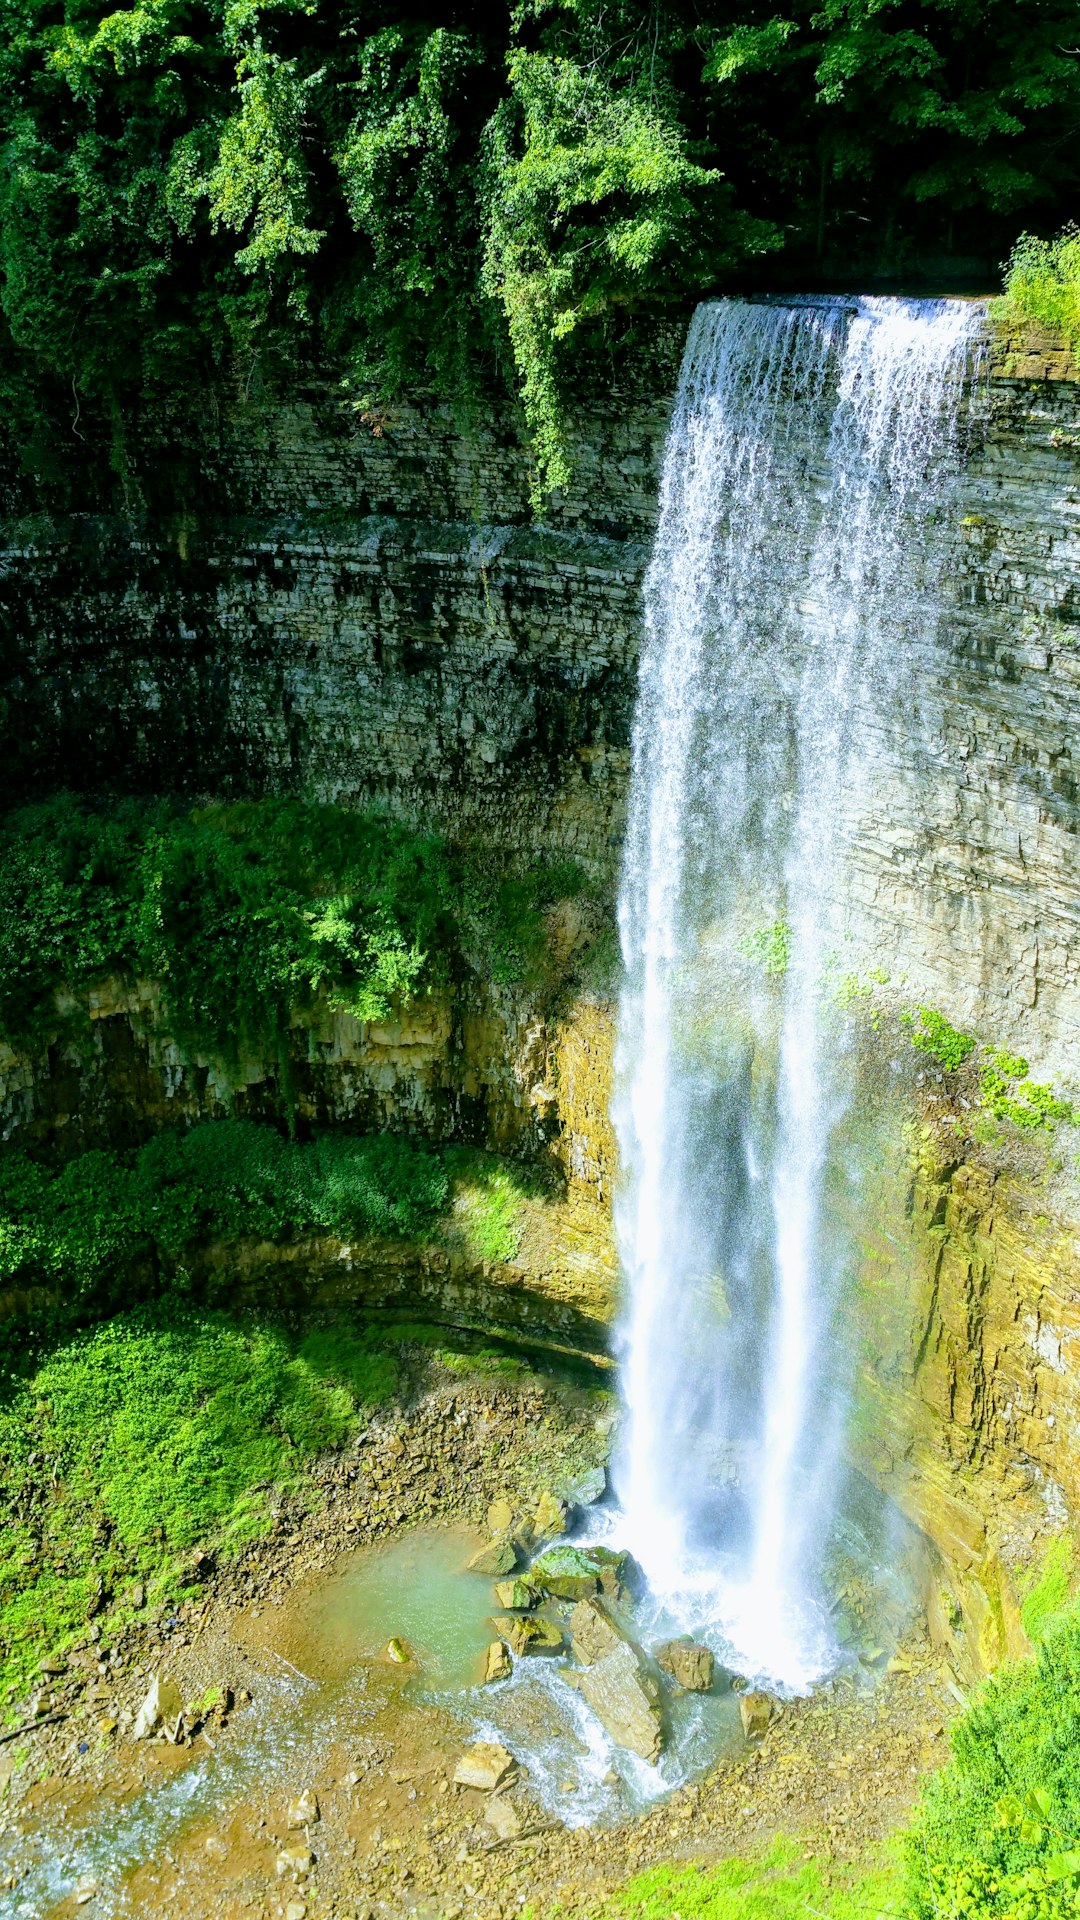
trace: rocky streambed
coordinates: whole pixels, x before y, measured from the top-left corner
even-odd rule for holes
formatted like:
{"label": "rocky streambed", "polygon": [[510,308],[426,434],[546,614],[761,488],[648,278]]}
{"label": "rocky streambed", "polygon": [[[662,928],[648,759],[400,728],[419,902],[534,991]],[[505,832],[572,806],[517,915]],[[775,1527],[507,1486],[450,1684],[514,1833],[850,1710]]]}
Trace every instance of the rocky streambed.
{"label": "rocky streambed", "polygon": [[[782,1833],[806,1835],[844,1859],[902,1818],[922,1771],[945,1756],[944,1727],[961,1694],[954,1677],[917,1632],[891,1658],[859,1663],[808,1700],[774,1703],[737,1690],[688,1642],[642,1650],[631,1611],[633,1567],[614,1547],[564,1536],[567,1494],[595,1492],[613,1428],[610,1396],[589,1384],[533,1375],[467,1377],[428,1364],[401,1403],[323,1465],[317,1501],[281,1502],[273,1532],[224,1567],[200,1555],[199,1584],[176,1611],[138,1623],[104,1655],[93,1627],[24,1706],[25,1731],[5,1746],[0,1916],[162,1914],[181,1920],[298,1920],[318,1916],[511,1916],[527,1904],[595,1918],[606,1893],[655,1861],[717,1858]],[[680,1755],[668,1778],[655,1764],[663,1751]]]}

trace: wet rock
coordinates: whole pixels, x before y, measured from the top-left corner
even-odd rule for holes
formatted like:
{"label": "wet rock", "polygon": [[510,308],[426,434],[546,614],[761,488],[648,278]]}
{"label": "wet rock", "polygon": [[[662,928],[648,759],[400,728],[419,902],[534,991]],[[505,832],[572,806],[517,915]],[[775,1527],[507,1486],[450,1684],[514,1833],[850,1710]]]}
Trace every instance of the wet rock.
{"label": "wet rock", "polygon": [[548,1594],[554,1597],[577,1601],[598,1592],[601,1578],[596,1562],[588,1550],[563,1545],[549,1549],[536,1560],[529,1570],[529,1576]]}
{"label": "wet rock", "polygon": [[224,1861],[228,1854],[228,1847],[221,1837],[216,1835],[209,1835],[204,1842],[204,1851],[209,1859],[220,1863]]}
{"label": "wet rock", "polygon": [[529,1581],[521,1578],[515,1578],[496,1583],[494,1591],[496,1599],[500,1607],[519,1610],[529,1610],[537,1604],[541,1597],[540,1589]]}
{"label": "wet rock", "polygon": [[709,1692],[713,1683],[715,1665],[713,1653],[708,1647],[693,1642],[686,1636],[665,1643],[656,1649],[655,1657],[658,1665],[673,1678],[678,1686],[689,1692]]}
{"label": "wet rock", "polygon": [[475,1788],[487,1792],[493,1792],[511,1780],[517,1772],[517,1763],[506,1748],[496,1743],[478,1742],[466,1751],[458,1762],[453,1776],[455,1784]]}
{"label": "wet rock", "polygon": [[399,1665],[410,1664],[414,1657],[408,1643],[400,1637],[395,1636],[388,1642],[385,1650],[387,1658],[393,1663]]}
{"label": "wet rock", "polygon": [[289,1805],[287,1815],[289,1829],[302,1829],[318,1821],[320,1817],[320,1809],[317,1796],[313,1789],[307,1788]]}
{"label": "wet rock", "polygon": [[623,1643],[627,1642],[629,1637],[614,1617],[606,1600],[598,1596],[589,1596],[579,1602],[574,1608],[569,1621],[573,1652],[583,1666],[590,1666]]}
{"label": "wet rock", "polygon": [[596,1546],[589,1550],[599,1569],[601,1590],[616,1600],[626,1594],[635,1597],[644,1592],[646,1584],[641,1568],[629,1552]]}
{"label": "wet rock", "polygon": [[741,1723],[745,1737],[750,1740],[758,1740],[764,1736],[773,1720],[782,1710],[780,1703],[772,1696],[760,1689],[752,1689],[740,1695],[739,1706]]}
{"label": "wet rock", "polygon": [[491,1617],[496,1632],[516,1656],[562,1652],[565,1638],[560,1627],[554,1622],[535,1615],[499,1614]]}
{"label": "wet rock", "polygon": [[487,1511],[486,1520],[488,1532],[492,1537],[508,1533],[514,1528],[514,1509],[510,1501],[503,1495],[493,1500]]}
{"label": "wet rock", "polygon": [[83,1906],[95,1899],[100,1889],[98,1881],[91,1877],[85,1877],[78,1882],[73,1895],[74,1905]]}
{"label": "wet rock", "polygon": [[132,1728],[132,1740],[146,1739],[160,1730],[172,1735],[182,1714],[182,1703],[176,1683],[158,1674],[152,1681],[135,1718]]}
{"label": "wet rock", "polygon": [[537,1540],[546,1539],[565,1532],[567,1510],[565,1502],[548,1489],[540,1494],[532,1523],[533,1534]]}
{"label": "wet rock", "polygon": [[662,1700],[658,1681],[649,1670],[639,1650],[626,1640],[621,1641],[581,1673],[579,1683],[581,1693],[614,1741],[653,1765],[658,1760],[664,1744]]}
{"label": "wet rock", "polygon": [[511,1802],[496,1793],[486,1804],[484,1816],[486,1823],[492,1828],[499,1839],[508,1840],[518,1837],[523,1830],[524,1824],[520,1815]]}
{"label": "wet rock", "polygon": [[484,1684],[493,1683],[509,1678],[512,1672],[512,1662],[509,1650],[502,1640],[495,1640],[488,1645],[485,1661]]}
{"label": "wet rock", "polygon": [[507,1533],[496,1537],[471,1558],[468,1564],[468,1570],[494,1578],[504,1577],[515,1572],[521,1564],[523,1556],[517,1541]]}
{"label": "wet rock", "polygon": [[589,1470],[575,1480],[566,1490],[566,1497],[571,1506],[588,1506],[596,1503],[603,1498],[607,1485],[607,1475],[603,1466],[598,1466]]}

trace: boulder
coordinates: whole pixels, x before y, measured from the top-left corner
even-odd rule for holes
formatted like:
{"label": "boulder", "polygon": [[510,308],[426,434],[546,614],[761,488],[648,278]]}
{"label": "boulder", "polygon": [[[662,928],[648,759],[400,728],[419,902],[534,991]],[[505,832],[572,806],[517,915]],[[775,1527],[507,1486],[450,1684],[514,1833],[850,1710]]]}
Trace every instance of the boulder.
{"label": "boulder", "polygon": [[289,1829],[299,1830],[317,1822],[320,1817],[319,1801],[313,1789],[307,1788],[288,1806],[287,1815]]}
{"label": "boulder", "polygon": [[658,1760],[664,1744],[662,1705],[659,1683],[649,1671],[639,1650],[624,1639],[619,1642],[580,1674],[579,1690],[613,1740],[651,1764]]}
{"label": "boulder", "polygon": [[520,1577],[495,1583],[495,1597],[500,1607],[519,1610],[529,1610],[537,1604],[541,1597],[540,1589],[528,1580]]}
{"label": "boulder", "polygon": [[705,1693],[710,1691],[713,1683],[715,1662],[712,1651],[707,1647],[683,1637],[665,1643],[656,1650],[657,1664],[674,1679],[677,1685],[687,1691]]}
{"label": "boulder", "polygon": [[168,1679],[157,1674],[152,1681],[135,1718],[132,1729],[132,1739],[137,1740],[146,1738],[159,1731],[172,1734],[182,1713],[182,1703],[177,1685]]}
{"label": "boulder", "polygon": [[644,1592],[646,1584],[641,1568],[629,1552],[596,1546],[590,1550],[599,1570],[601,1590],[617,1600],[624,1592],[632,1596],[637,1596]]}
{"label": "boulder", "polygon": [[540,1494],[532,1523],[532,1531],[537,1540],[547,1539],[565,1532],[567,1511],[565,1502],[548,1489]]}
{"label": "boulder", "polygon": [[486,1520],[488,1532],[492,1537],[511,1532],[514,1522],[514,1509],[510,1501],[504,1496],[498,1496],[490,1505],[487,1511]]}
{"label": "boulder", "polygon": [[455,1784],[475,1788],[487,1792],[493,1792],[513,1778],[517,1771],[517,1763],[507,1749],[497,1743],[479,1742],[468,1749],[459,1760],[453,1776]]}
{"label": "boulder", "polygon": [[566,1490],[566,1498],[571,1506],[589,1506],[601,1500],[606,1492],[607,1482],[606,1470],[602,1465],[588,1470],[574,1481]]}
{"label": "boulder", "polygon": [[745,1738],[755,1740],[763,1737],[772,1721],[782,1710],[779,1702],[766,1692],[758,1689],[753,1689],[742,1694],[739,1699],[740,1717]]}
{"label": "boulder", "polygon": [[546,1550],[529,1568],[529,1577],[546,1593],[554,1597],[575,1601],[597,1593],[600,1585],[600,1576],[597,1563],[589,1550],[561,1544]]}
{"label": "boulder", "polygon": [[535,1654],[559,1653],[563,1650],[564,1638],[561,1628],[554,1622],[532,1614],[507,1614],[492,1615],[492,1624],[500,1638],[504,1640],[514,1654],[520,1657]]}
{"label": "boulder", "polygon": [[512,1663],[509,1650],[503,1640],[495,1640],[489,1644],[485,1658],[484,1684],[493,1683],[509,1678],[512,1673]]}
{"label": "boulder", "polygon": [[500,1840],[510,1840],[518,1837],[523,1831],[523,1820],[514,1805],[499,1794],[494,1794],[485,1807],[484,1816],[486,1823],[491,1826]]}
{"label": "boulder", "polygon": [[628,1643],[629,1636],[615,1618],[605,1599],[595,1595],[584,1598],[576,1605],[571,1613],[569,1623],[573,1652],[583,1666],[590,1666],[623,1643]]}
{"label": "boulder", "polygon": [[521,1564],[523,1557],[518,1543],[508,1533],[497,1536],[473,1556],[468,1563],[468,1570],[494,1578],[500,1578],[514,1573]]}
{"label": "boulder", "polygon": [[296,1839],[287,1841],[276,1857],[275,1870],[277,1877],[281,1878],[290,1873],[298,1877],[307,1876],[314,1864],[314,1856],[310,1847],[305,1840]]}

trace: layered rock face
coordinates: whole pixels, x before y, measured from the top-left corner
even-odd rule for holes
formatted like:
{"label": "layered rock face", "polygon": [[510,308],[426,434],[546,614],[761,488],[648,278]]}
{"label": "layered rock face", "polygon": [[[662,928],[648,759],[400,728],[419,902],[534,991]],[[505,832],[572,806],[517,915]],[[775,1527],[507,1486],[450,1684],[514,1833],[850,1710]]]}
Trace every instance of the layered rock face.
{"label": "layered rock face", "polygon": [[[528,511],[528,462],[511,409],[502,402],[466,430],[442,406],[421,400],[372,427],[347,410],[334,383],[313,384],[279,402],[222,396],[176,504],[116,511],[87,483],[80,512],[49,518],[17,499],[1,530],[3,782],[8,799],[59,786],[232,795],[287,791],[356,805],[385,804],[398,815],[520,850],[571,851],[602,872],[617,864],[640,636],[641,584],[655,518],[658,470],[684,330],[678,324],[644,334],[631,363],[590,368],[573,415],[574,489],[535,526]],[[1062,1068],[1080,1009],[1077,725],[1080,697],[1080,385],[1060,344],[1004,339],[992,352],[986,424],[975,436],[951,513],[939,649],[897,720],[866,747],[877,763],[874,806],[859,829],[850,884],[853,936],[935,1001]]]}
{"label": "layered rock face", "polygon": [[1017,1172],[997,1168],[982,1154],[962,1156],[941,1127],[925,1127],[913,1158],[900,1160],[880,1189],[878,1219],[864,1222],[865,1263],[856,1294],[864,1360],[857,1388],[851,1451],[857,1464],[919,1528],[932,1547],[927,1599],[931,1630],[963,1675],[976,1676],[1028,1647],[1023,1602],[1036,1590],[1051,1557],[1080,1529],[1080,1270],[1076,1230],[1047,1212],[1045,1193]]}

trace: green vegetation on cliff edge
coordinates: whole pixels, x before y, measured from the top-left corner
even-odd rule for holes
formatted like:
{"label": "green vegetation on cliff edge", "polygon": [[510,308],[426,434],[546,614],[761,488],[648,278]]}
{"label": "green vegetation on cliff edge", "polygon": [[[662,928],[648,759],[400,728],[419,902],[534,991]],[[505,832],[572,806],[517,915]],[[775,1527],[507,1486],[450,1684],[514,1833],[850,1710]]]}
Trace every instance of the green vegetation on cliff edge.
{"label": "green vegetation on cliff edge", "polygon": [[80,994],[115,974],[158,982],[177,1039],[230,1066],[247,1053],[282,1058],[291,1019],[320,1001],[367,1021],[383,1020],[424,990],[468,969],[498,984],[541,980],[547,960],[545,912],[555,901],[581,892],[586,877],[572,861],[517,872],[497,856],[451,850],[441,838],[372,814],[290,800],[186,808],[128,801],[101,808],[67,795],[9,814],[0,824],[0,1037],[20,1046],[57,1030],[57,989]]}
{"label": "green vegetation on cliff edge", "polygon": [[942,0],[932,7],[877,0],[788,0],[779,10],[724,0],[523,0],[511,7],[459,0],[436,12],[367,0],[141,0],[113,12],[72,0],[6,0],[0,50],[1,386],[20,459],[46,491],[65,456],[75,464],[106,452],[125,506],[132,409],[204,397],[207,375],[227,367],[249,397],[265,378],[322,356],[343,369],[360,421],[381,430],[400,394],[431,383],[467,407],[504,366],[521,398],[536,457],[537,497],[568,478],[568,369],[577,340],[618,340],[619,317],[630,304],[679,302],[745,275],[760,285],[764,259],[781,256],[788,282],[903,274],[942,254],[1001,258],[1024,222],[1052,229],[1075,210],[1075,126],[1080,86],[1071,0]]}

